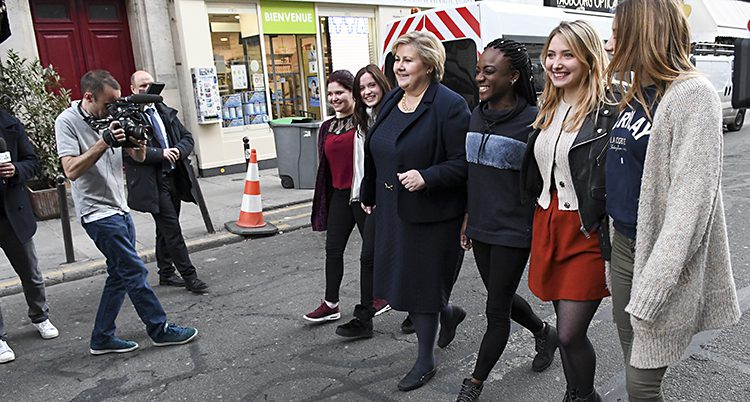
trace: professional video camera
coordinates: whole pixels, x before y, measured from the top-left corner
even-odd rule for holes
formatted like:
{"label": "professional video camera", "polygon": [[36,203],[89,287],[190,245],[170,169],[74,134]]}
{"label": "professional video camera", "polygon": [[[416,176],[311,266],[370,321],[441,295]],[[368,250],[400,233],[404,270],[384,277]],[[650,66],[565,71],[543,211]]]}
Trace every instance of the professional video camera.
{"label": "professional video camera", "polygon": [[112,121],[117,121],[124,130],[127,137],[133,137],[138,140],[147,140],[153,131],[150,123],[144,113],[145,105],[155,103],[162,102],[163,98],[159,95],[145,94],[136,94],[125,97],[117,98],[111,102],[106,106],[109,113],[108,117],[101,119],[87,119],[88,125],[98,132],[102,132],[108,145],[113,146],[134,147],[138,146],[127,140],[119,144],[109,132],[109,126]]}

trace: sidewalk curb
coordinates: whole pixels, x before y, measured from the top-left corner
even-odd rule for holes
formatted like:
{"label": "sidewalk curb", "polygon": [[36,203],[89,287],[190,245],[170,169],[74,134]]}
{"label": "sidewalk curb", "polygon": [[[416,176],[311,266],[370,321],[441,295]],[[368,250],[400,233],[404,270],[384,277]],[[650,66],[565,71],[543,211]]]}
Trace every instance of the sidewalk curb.
{"label": "sidewalk curb", "polygon": [[[106,273],[106,258],[99,258],[69,263],[64,263],[44,272],[45,287],[61,283],[79,280]],[[187,247],[190,253],[219,247],[240,242],[251,239],[222,230],[212,234],[207,234],[201,237],[185,240]],[[16,278],[0,281],[0,297],[16,294],[23,291],[20,279]],[[146,264],[155,261],[155,249],[152,247],[138,250],[138,254]],[[279,235],[288,232],[310,227],[310,223],[287,226],[279,231]],[[304,200],[269,207],[264,212],[309,202],[312,200]]]}

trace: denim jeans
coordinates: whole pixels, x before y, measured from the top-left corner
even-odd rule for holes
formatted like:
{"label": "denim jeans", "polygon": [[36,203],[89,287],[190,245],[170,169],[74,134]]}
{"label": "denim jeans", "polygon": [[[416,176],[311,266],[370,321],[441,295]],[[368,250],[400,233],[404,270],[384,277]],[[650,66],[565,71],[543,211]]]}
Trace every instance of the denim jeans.
{"label": "denim jeans", "polygon": [[91,340],[92,344],[102,344],[114,337],[116,328],[115,321],[124,301],[125,295],[129,296],[139,316],[146,326],[148,334],[153,338],[159,333],[167,319],[166,315],[157,297],[147,282],[148,271],[136,251],[135,244],[135,228],[129,214],[111,216],[89,223],[83,223],[84,228],[97,247],[106,258],[108,276],[105,283],[96,317]]}

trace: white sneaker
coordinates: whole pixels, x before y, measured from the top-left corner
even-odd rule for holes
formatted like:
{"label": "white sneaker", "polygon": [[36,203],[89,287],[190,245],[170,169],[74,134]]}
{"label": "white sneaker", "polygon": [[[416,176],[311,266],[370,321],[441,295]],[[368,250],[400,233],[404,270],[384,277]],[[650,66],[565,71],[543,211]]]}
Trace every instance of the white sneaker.
{"label": "white sneaker", "polygon": [[5,341],[0,340],[0,364],[10,362],[14,360],[15,360],[15,355],[13,351],[8,345]]}
{"label": "white sneaker", "polygon": [[51,339],[55,338],[59,336],[59,331],[48,319],[40,323],[33,323],[33,324],[39,332],[43,339]]}

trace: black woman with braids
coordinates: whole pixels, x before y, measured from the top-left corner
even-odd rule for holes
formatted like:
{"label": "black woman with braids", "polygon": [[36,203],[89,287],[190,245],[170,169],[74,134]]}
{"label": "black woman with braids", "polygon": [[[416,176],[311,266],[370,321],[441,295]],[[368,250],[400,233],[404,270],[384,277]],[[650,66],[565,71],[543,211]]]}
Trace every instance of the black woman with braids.
{"label": "black woman with braids", "polygon": [[530,253],[533,204],[521,202],[520,171],[528,137],[533,131],[531,125],[537,116],[536,95],[533,84],[530,58],[524,46],[512,40],[497,39],[489,43],[479,59],[475,78],[479,89],[480,104],[473,110],[466,140],[466,155],[468,163],[468,203],[460,238],[462,249],[473,249],[476,264],[488,293],[486,304],[487,329],[483,337],[472,377],[464,379],[457,401],[475,401],[480,395],[484,382],[503,352],[510,335],[511,318],[534,334],[537,353],[532,363],[533,371],[543,371],[551,365],[557,345],[557,334],[555,328],[540,320],[525,300],[516,293]]}

